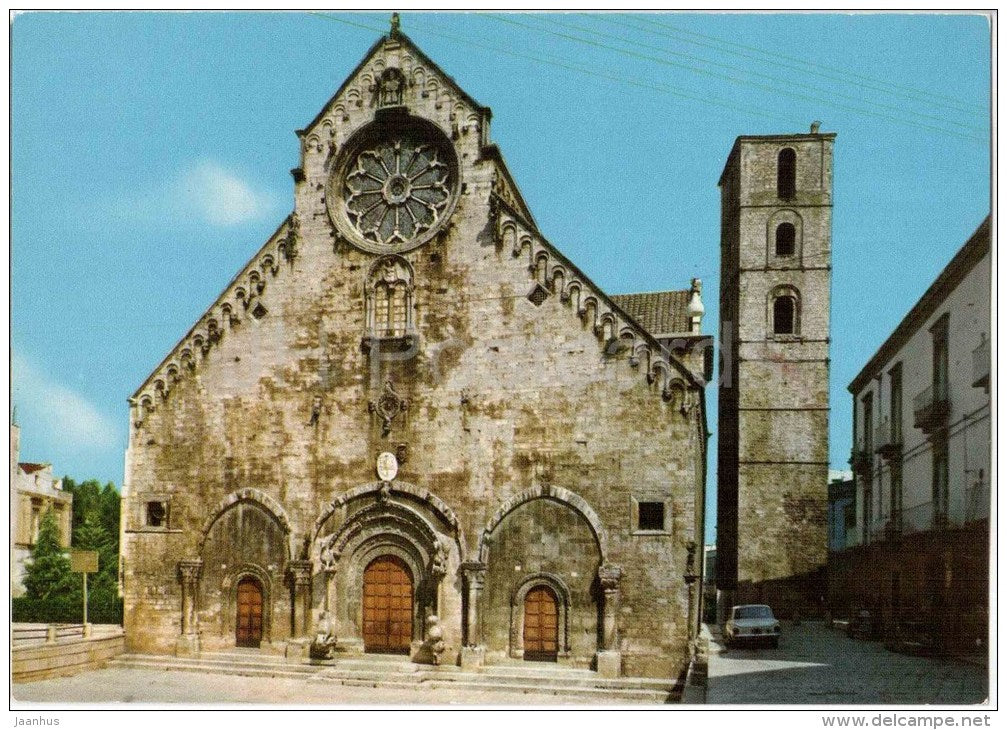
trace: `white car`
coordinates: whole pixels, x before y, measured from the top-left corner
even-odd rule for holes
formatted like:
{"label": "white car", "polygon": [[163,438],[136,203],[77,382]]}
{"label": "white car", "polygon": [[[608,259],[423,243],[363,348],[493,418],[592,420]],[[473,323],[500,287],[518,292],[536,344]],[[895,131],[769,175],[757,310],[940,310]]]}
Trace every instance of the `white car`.
{"label": "white car", "polygon": [[725,644],[728,648],[744,641],[767,641],[774,649],[778,646],[780,634],[780,623],[774,616],[770,607],[766,605],[740,605],[732,608],[727,622],[724,629]]}

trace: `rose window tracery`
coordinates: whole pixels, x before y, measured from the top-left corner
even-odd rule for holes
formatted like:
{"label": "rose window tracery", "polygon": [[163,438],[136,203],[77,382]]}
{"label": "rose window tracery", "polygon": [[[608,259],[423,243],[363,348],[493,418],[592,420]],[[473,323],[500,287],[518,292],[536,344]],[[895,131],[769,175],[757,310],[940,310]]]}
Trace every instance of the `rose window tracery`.
{"label": "rose window tracery", "polygon": [[345,178],[345,204],[349,223],[364,240],[371,243],[386,246],[408,243],[437,227],[445,218],[452,197],[451,168],[445,154],[435,145],[410,137],[380,142],[358,153],[348,168]]}

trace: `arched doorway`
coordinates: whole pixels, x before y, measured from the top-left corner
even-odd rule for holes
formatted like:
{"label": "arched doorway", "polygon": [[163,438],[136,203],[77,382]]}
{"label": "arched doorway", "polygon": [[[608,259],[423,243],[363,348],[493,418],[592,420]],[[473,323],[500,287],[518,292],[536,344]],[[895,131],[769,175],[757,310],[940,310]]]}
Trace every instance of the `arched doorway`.
{"label": "arched doorway", "polygon": [[237,588],[236,644],[240,647],[259,647],[262,639],[263,611],[263,592],[261,584],[258,580],[247,575],[239,581]]}
{"label": "arched doorway", "polygon": [[540,585],[528,591],[524,603],[523,656],[527,661],[556,661],[558,649],[558,602],[555,594],[548,586]]}
{"label": "arched doorway", "polygon": [[363,634],[365,651],[375,653],[409,653],[412,638],[413,596],[413,580],[410,572],[404,561],[392,555],[385,555],[373,560],[364,571],[363,582]]}

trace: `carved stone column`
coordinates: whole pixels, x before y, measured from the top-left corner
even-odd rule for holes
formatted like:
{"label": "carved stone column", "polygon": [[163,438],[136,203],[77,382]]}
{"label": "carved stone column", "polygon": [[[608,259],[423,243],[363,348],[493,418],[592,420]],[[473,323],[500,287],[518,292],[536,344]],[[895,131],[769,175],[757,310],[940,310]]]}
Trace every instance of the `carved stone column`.
{"label": "carved stone column", "polygon": [[309,560],[296,560],[288,564],[293,586],[293,599],[292,603],[293,619],[293,638],[305,637],[310,629],[310,609],[313,563]]}
{"label": "carved stone column", "polygon": [[622,574],[620,566],[605,563],[601,565],[598,570],[599,582],[603,593],[602,616],[602,644],[601,649],[597,654],[597,670],[600,675],[606,677],[617,677],[621,675],[621,653],[619,649],[618,621],[620,594],[619,586]]}
{"label": "carved stone column", "polygon": [[485,580],[486,564],[479,562],[465,562],[460,565],[467,592],[466,635],[466,646],[462,648],[461,659],[461,665],[463,669],[481,667],[485,658],[485,648],[482,643],[481,620],[478,609]]}
{"label": "carved stone column", "polygon": [[187,656],[199,653],[200,648],[199,643],[197,608],[197,594],[199,578],[201,573],[202,563],[200,559],[181,560],[178,564],[178,574],[181,586],[182,597],[181,614],[181,634],[176,644],[176,654],[180,656]]}

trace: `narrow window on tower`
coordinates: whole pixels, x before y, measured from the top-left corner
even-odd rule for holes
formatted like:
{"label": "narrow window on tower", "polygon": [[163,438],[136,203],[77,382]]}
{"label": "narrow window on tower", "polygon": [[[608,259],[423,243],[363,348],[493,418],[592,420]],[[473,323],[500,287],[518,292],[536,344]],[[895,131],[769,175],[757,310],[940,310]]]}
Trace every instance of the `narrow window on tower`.
{"label": "narrow window on tower", "polygon": [[797,324],[798,320],[797,303],[796,298],[790,294],[783,294],[775,297],[773,304],[773,333],[779,335],[797,334]]}
{"label": "narrow window on tower", "polygon": [[796,188],[796,152],[791,148],[785,148],[779,152],[778,159],[778,168],[777,187],[778,197],[785,200],[791,199],[795,196]]}
{"label": "narrow window on tower", "polygon": [[793,256],[795,252],[796,230],[794,224],[785,222],[778,225],[776,229],[775,242],[775,250],[776,256]]}

